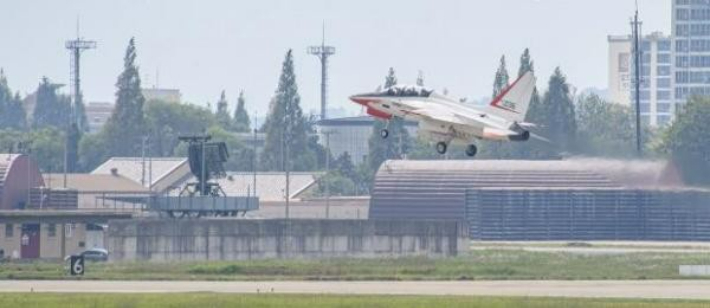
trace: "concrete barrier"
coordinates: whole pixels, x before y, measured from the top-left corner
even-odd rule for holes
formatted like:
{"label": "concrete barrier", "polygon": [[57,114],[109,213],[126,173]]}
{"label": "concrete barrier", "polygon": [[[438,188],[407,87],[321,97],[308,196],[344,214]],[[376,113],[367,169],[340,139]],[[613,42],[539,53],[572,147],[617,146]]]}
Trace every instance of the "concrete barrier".
{"label": "concrete barrier", "polygon": [[272,220],[198,219],[185,220],[161,219],[116,220],[110,222],[107,240],[111,261],[193,261],[216,260],[241,260],[275,258],[388,257],[416,256],[444,257],[457,255],[469,249],[468,230],[465,222],[445,221],[345,220],[286,220],[282,219]]}

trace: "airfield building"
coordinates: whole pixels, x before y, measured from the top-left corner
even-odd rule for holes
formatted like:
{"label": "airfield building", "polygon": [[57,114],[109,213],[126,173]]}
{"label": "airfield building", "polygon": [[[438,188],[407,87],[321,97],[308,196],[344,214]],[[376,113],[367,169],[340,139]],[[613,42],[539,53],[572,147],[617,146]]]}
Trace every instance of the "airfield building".
{"label": "airfield building", "polygon": [[483,240],[710,240],[710,191],[685,187],[673,167],[664,162],[636,162],[584,159],[563,161],[386,161],[376,175],[368,218],[377,220],[399,218],[416,219],[465,220],[468,224],[471,238]]}

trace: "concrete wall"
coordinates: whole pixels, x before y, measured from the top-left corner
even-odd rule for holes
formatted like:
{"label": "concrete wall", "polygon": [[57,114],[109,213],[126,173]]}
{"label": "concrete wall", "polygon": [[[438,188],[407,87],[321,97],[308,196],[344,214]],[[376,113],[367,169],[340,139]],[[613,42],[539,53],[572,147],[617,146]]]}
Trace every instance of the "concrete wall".
{"label": "concrete wall", "polygon": [[417,255],[434,257],[453,256],[468,250],[468,229],[464,222],[440,221],[309,220],[261,220],[205,219],[183,220],[148,219],[144,220],[120,220],[110,222],[107,238],[111,261],[133,261],[138,260],[167,261],[239,260],[273,258],[385,257],[413,256]]}

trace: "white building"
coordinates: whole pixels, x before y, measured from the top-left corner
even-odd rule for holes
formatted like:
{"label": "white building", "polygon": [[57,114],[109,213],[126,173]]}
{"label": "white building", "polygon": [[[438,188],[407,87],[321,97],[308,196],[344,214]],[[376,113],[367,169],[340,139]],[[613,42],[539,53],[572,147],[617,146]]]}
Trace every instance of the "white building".
{"label": "white building", "polygon": [[[671,38],[659,32],[655,32],[642,38],[641,43],[641,77],[640,106],[642,121],[653,126],[661,126],[670,122],[673,113],[672,104],[671,71]],[[635,94],[633,85],[634,65],[632,50],[632,36],[608,36],[609,45],[608,78],[609,96],[612,101],[627,106],[634,106]]]}
{"label": "white building", "polygon": [[90,102],[85,108],[85,113],[88,123],[89,129],[89,133],[95,133],[99,132],[106,123],[110,117],[113,111],[114,107],[114,103],[100,102]]}
{"label": "white building", "polygon": [[[329,140],[330,153],[336,158],[346,152],[350,155],[354,164],[359,164],[367,161],[367,156],[369,152],[369,148],[368,141],[373,132],[373,126],[375,119],[369,116],[359,116],[355,117],[333,118],[319,121],[317,125],[318,143],[325,147]],[[417,124],[414,122],[405,122],[405,126],[410,136],[416,136],[417,130]]]}
{"label": "white building", "polygon": [[673,0],[672,11],[673,55],[674,62],[673,69],[673,75],[674,101],[676,110],[682,106],[690,96],[697,95],[710,96],[710,0]]}
{"label": "white building", "polygon": [[141,90],[146,102],[153,100],[159,100],[167,102],[181,102],[181,93],[179,89],[152,88],[145,88]]}

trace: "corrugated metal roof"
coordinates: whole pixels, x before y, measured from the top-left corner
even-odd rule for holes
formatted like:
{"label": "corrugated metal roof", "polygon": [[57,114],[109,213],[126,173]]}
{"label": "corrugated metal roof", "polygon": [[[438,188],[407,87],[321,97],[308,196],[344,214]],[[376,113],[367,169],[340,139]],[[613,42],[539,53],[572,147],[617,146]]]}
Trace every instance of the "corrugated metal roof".
{"label": "corrugated metal roof", "polygon": [[678,187],[683,186],[675,170],[662,161],[627,161],[592,159],[578,159],[562,161],[481,160],[465,161],[387,161],[380,167],[375,180],[371,199],[370,217],[374,218],[463,219],[465,208],[465,189],[476,187],[631,187],[635,188]]}
{"label": "corrugated metal roof", "polygon": [[[101,165],[91,172],[91,174],[103,174],[112,175],[112,169],[116,169],[119,175],[129,179],[137,183],[141,183],[143,179],[143,158],[139,157],[112,157]],[[187,158],[177,157],[165,157],[157,158],[153,157],[150,164],[148,158],[145,159],[145,186],[154,185],[184,164],[187,164]],[[151,178],[153,183],[148,183]],[[152,178],[150,174],[152,169]]]}
{"label": "corrugated metal roof", "polygon": [[[257,174],[256,187],[257,195],[261,201],[282,201],[284,198],[286,183],[285,173],[281,172],[261,172]],[[227,172],[227,177],[215,180],[222,188],[227,196],[245,196],[249,194],[253,195],[254,191],[253,186],[253,173],[243,172]],[[313,185],[320,173],[294,172],[290,172],[289,191],[292,199],[296,197],[302,192]],[[196,177],[191,177],[177,185],[182,188],[186,183],[196,182]],[[172,193],[176,194],[179,192],[175,191]]]}
{"label": "corrugated metal roof", "polygon": [[[148,189],[130,179],[120,176],[101,174],[67,174],[67,188],[75,189],[81,193],[98,192],[134,192],[149,193]],[[46,186],[51,187],[63,187],[64,181],[64,174],[45,174],[43,175]]]}

